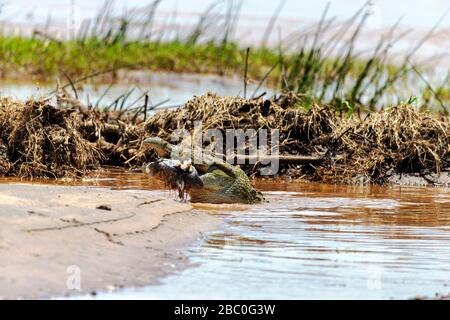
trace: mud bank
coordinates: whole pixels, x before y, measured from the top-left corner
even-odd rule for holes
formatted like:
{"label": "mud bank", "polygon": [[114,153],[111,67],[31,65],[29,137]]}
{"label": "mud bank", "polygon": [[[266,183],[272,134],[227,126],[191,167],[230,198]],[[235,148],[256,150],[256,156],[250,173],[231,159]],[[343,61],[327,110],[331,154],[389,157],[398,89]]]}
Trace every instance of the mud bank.
{"label": "mud bank", "polygon": [[[194,133],[196,123],[201,123],[203,130],[212,129],[219,130],[225,138],[225,130],[256,130],[263,129],[279,131],[279,168],[278,175],[305,181],[339,184],[395,184],[397,176],[421,176],[428,185],[445,185],[450,169],[450,118],[420,111],[406,104],[391,107],[362,116],[328,105],[306,107],[301,96],[290,94],[280,96],[270,100],[258,99],[244,99],[237,97],[221,97],[211,93],[189,100],[181,109],[163,111],[156,114],[145,123],[146,134],[156,135],[168,140],[175,130],[182,128]],[[241,165],[249,175],[259,175],[261,163]],[[236,152],[228,149],[228,144],[225,140],[220,148],[226,154]],[[254,152],[250,143],[239,147],[247,153]],[[203,148],[210,148],[214,141],[203,140]]]}
{"label": "mud bank", "polygon": [[162,277],[188,266],[189,262],[181,251],[199,238],[203,232],[213,227],[218,221],[206,214],[195,211],[188,205],[166,199],[146,191],[115,191],[97,188],[18,184],[0,184],[0,298],[5,299],[34,298],[46,298],[95,293],[97,291],[109,291],[124,287],[140,286],[156,283]]}
{"label": "mud bank", "polygon": [[[411,106],[403,104],[365,115],[352,114],[335,106],[319,105],[306,106],[301,96],[290,94],[279,96],[269,100],[263,98],[247,99],[236,97],[223,97],[210,93],[194,98],[178,109],[159,111],[147,119],[142,112],[147,109],[137,105],[134,111],[87,107],[64,92],[47,99],[25,103],[8,99],[0,99],[1,140],[0,145],[0,173],[5,176],[28,177],[82,177],[90,170],[106,165],[135,168],[158,157],[144,146],[143,141],[146,137],[155,136],[168,140],[177,129],[184,129],[193,134],[199,134],[208,129],[214,129],[225,135],[225,131],[238,129],[243,131],[264,129],[279,131],[279,169],[276,176],[306,181],[339,184],[403,184],[403,176],[420,177],[418,184],[448,186],[448,173],[450,169],[450,117],[442,115],[435,115],[417,110]],[[260,159],[255,163],[240,165],[249,175],[256,176],[260,173],[261,163]],[[228,150],[227,142],[223,138],[222,154],[232,154],[236,150]],[[214,147],[214,141],[203,141],[202,148]],[[238,146],[249,154],[252,145]],[[202,132],[196,132],[195,123],[202,123]]]}

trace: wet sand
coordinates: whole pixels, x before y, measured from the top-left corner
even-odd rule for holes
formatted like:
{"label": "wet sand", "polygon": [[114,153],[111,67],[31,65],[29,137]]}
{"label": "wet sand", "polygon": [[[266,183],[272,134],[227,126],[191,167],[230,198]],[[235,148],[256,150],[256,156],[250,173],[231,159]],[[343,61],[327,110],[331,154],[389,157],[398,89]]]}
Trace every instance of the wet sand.
{"label": "wet sand", "polygon": [[148,191],[114,190],[86,187],[19,184],[0,184],[0,298],[5,299],[36,298],[47,298],[94,293],[98,291],[109,291],[124,287],[141,286],[156,283],[162,277],[187,267],[189,262],[181,251],[202,236],[202,232],[210,229],[217,223],[218,219],[192,209],[190,205],[177,202]]}

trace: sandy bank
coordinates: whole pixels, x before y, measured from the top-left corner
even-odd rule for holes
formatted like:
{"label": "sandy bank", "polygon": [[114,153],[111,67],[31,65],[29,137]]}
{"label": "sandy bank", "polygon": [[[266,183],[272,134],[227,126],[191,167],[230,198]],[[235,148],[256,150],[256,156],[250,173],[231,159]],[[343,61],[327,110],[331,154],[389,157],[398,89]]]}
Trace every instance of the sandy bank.
{"label": "sandy bank", "polygon": [[[39,185],[11,184],[0,184],[0,297],[4,299],[60,297],[66,295],[83,294],[101,290],[109,290],[126,286],[138,286],[156,282],[164,275],[186,267],[189,263],[180,251],[200,237],[202,232],[212,227],[216,221],[210,216],[193,210],[189,205],[176,202],[145,191],[116,191],[84,187],[70,187]],[[81,290],[76,288],[79,283]]]}

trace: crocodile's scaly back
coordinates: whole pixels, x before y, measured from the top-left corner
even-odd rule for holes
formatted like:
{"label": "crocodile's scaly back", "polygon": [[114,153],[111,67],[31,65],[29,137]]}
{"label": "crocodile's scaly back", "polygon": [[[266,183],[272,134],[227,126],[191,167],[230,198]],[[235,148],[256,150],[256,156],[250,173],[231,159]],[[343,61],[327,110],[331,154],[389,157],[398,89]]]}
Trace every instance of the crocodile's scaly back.
{"label": "crocodile's scaly back", "polygon": [[252,204],[262,202],[264,199],[263,195],[253,187],[248,177],[242,169],[238,167],[233,167],[233,174],[223,170],[228,168],[225,166],[212,166],[211,171],[209,171],[200,177],[203,183],[203,188],[190,191],[191,202],[224,203],[239,203]]}

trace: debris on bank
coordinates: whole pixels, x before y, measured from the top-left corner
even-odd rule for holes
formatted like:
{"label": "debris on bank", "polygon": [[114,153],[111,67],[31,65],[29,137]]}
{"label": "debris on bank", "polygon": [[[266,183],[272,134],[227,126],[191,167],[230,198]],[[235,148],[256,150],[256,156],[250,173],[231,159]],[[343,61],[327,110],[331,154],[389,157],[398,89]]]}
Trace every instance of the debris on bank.
{"label": "debris on bank", "polygon": [[[286,95],[274,100],[255,99],[251,100],[235,97],[220,97],[211,93],[187,101],[183,108],[159,112],[146,122],[146,132],[168,140],[172,132],[180,127],[190,131],[194,130],[194,121],[201,121],[203,130],[212,128],[224,131],[228,129],[278,129],[280,133],[280,146],[279,151],[282,156],[293,155],[300,156],[298,163],[286,162],[281,161],[279,174],[305,180],[329,183],[388,183],[394,175],[411,173],[427,175],[450,170],[450,121],[448,117],[439,119],[427,113],[422,113],[407,105],[395,106],[382,111],[371,113],[361,120],[357,114],[349,115],[340,113],[330,106],[313,105],[308,111],[301,106],[301,101],[292,95]],[[257,165],[242,166],[250,174],[257,174]],[[320,161],[308,162],[300,159],[318,158]]]}
{"label": "debris on bank", "polygon": [[90,110],[82,105],[79,101],[71,98],[66,93],[50,98],[23,102],[5,98],[0,99],[0,175],[32,178],[43,177],[55,178],[68,177],[72,178],[81,177],[90,170],[95,169],[104,164],[119,164],[121,159],[125,160],[131,156],[130,141],[141,136],[140,127],[125,114],[95,110]]}
{"label": "debris on bank", "polygon": [[[245,99],[237,97],[221,97],[211,93],[196,97],[178,109],[160,111],[145,121],[141,115],[124,111],[111,111],[86,107],[64,93],[50,99],[22,102],[6,98],[0,99],[1,142],[0,147],[0,174],[7,176],[32,177],[81,177],[88,171],[102,165],[134,167],[156,159],[156,155],[144,147],[142,140],[148,136],[158,136],[167,140],[175,130],[183,128],[193,132],[196,121],[201,121],[203,130],[218,129],[223,132],[228,129],[278,129],[280,133],[280,155],[285,156],[296,156],[300,161],[281,161],[279,175],[311,181],[330,183],[373,183],[384,184],[394,181],[393,177],[403,174],[430,176],[450,171],[450,121],[448,117],[438,117],[419,111],[407,105],[400,105],[367,115],[361,120],[358,115],[342,114],[330,106],[314,105],[307,110],[302,107],[300,99],[293,95],[286,95],[273,99]],[[258,165],[241,165],[249,175],[259,174]]]}
{"label": "debris on bank", "polygon": [[88,169],[99,165],[103,155],[96,145],[86,140],[80,128],[80,114],[72,109],[63,109],[52,106],[48,100],[30,101],[24,103],[6,98],[2,98],[0,102],[1,139],[0,144],[1,151],[0,158],[0,173],[8,176],[31,177],[37,176],[56,177],[81,175]]}

